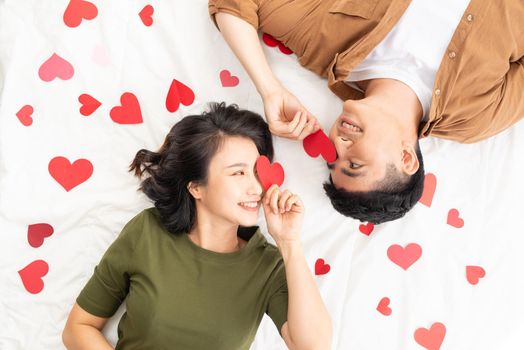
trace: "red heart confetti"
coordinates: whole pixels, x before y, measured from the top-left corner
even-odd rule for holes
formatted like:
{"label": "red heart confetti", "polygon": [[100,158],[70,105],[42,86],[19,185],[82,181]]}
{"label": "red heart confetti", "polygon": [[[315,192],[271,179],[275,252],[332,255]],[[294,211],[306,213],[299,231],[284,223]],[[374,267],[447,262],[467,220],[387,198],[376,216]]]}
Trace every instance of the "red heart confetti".
{"label": "red heart confetti", "polygon": [[146,5],[139,13],[139,15],[144,25],[149,27],[150,26],[153,24],[153,20],[152,16],[154,12],[154,9],[152,5]]}
{"label": "red heart confetti", "polygon": [[74,74],[74,69],[72,65],[66,60],[61,57],[54,52],[53,55],[40,66],[39,71],[39,75],[40,79],[46,82],[49,82],[57,78],[64,80],[69,80]]}
{"label": "red heart confetti", "polygon": [[54,230],[52,226],[46,223],[39,223],[35,224],[28,225],[28,230],[27,234],[28,242],[32,247],[36,248],[40,247],[43,243],[45,238],[49,237],[53,234]]}
{"label": "red heart confetti", "polygon": [[315,265],[315,275],[323,275],[327,274],[330,270],[330,265],[326,263],[325,263],[324,259],[319,258],[319,259],[316,260]]}
{"label": "red heart confetti", "polygon": [[137,98],[133,93],[127,92],[122,95],[120,99],[121,105],[113,107],[110,112],[110,116],[113,121],[119,124],[139,124],[143,122],[141,108]]}
{"label": "red heart confetti", "polygon": [[284,176],[285,178],[284,170],[280,163],[276,162],[275,161],[272,165],[269,160],[266,156],[259,156],[256,162],[256,169],[258,177],[264,190],[267,191],[273,184],[277,184],[279,187],[284,181]]}
{"label": "red heart confetti", "polygon": [[223,87],[234,87],[238,85],[239,81],[238,77],[231,75],[230,71],[226,70],[222,70],[220,73],[220,77],[221,83]]}
{"label": "red heart confetti", "polygon": [[425,328],[419,328],[415,331],[414,336],[416,342],[428,350],[439,350],[443,342],[446,333],[446,329],[445,325],[439,322],[435,322],[429,330]]}
{"label": "red heart confetti", "polygon": [[463,219],[459,217],[459,211],[456,209],[450,209],[447,216],[447,224],[456,228],[462,228],[464,225],[464,221]]}
{"label": "red heart confetti", "polygon": [[29,293],[36,294],[40,293],[44,287],[44,283],[42,279],[49,271],[49,266],[45,261],[41,260],[36,260],[31,263],[22,269],[18,271],[20,277],[25,288]]}
{"label": "red heart confetti", "polygon": [[180,103],[185,106],[189,106],[193,103],[195,99],[195,95],[191,88],[182,83],[175,79],[174,78],[170,86],[166,100],[166,107],[168,111],[172,113],[178,110]]}
{"label": "red heart confetti", "polygon": [[94,19],[98,13],[97,7],[93,3],[83,0],[70,0],[70,1],[64,13],[63,18],[64,22],[67,26],[72,28],[77,27],[80,25],[83,19],[90,20]]}
{"label": "red heart confetti", "polygon": [[470,284],[474,285],[478,284],[480,278],[486,277],[485,276],[485,271],[482,267],[478,266],[466,266],[466,274],[467,280]]}
{"label": "red heart confetti", "polygon": [[374,228],[374,224],[370,222],[369,221],[366,225],[362,224],[359,225],[359,228],[360,232],[368,236],[373,232]]}
{"label": "red heart confetti", "polygon": [[25,126],[31,126],[33,122],[32,115],[34,111],[33,107],[30,105],[24,105],[16,114],[16,115],[21,123]]}
{"label": "red heart confetti", "polygon": [[293,53],[293,51],[291,50],[286,46],[278,40],[276,39],[272,36],[266,33],[263,33],[262,39],[265,44],[270,47],[278,47],[281,52],[287,55],[289,55]]}
{"label": "red heart confetti", "polygon": [[424,183],[424,187],[422,195],[420,199],[419,200],[420,203],[428,207],[432,207],[431,206],[436,189],[437,181],[437,180],[435,175],[431,173],[427,173],[425,176]]}
{"label": "red heart confetti", "polygon": [[101,104],[99,101],[88,94],[83,94],[79,96],[78,100],[82,105],[80,109],[80,114],[87,116],[91,115],[95,111],[99,108]]}
{"label": "red heart confetti", "polygon": [[67,158],[59,156],[52,159],[48,166],[48,170],[51,175],[67,192],[89,179],[93,172],[93,167],[90,161],[85,159],[79,159],[71,164]]}
{"label": "red heart confetti", "polygon": [[306,137],[303,141],[303,147],[308,155],[314,158],[318,157],[318,155],[322,155],[325,161],[330,163],[335,161],[337,157],[336,151],[335,147],[331,141],[321,129],[316,132]]}
{"label": "red heart confetti", "polygon": [[417,243],[411,243],[404,247],[396,244],[389,247],[387,251],[387,255],[390,260],[405,270],[406,270],[421,257],[422,253],[422,249]]}
{"label": "red heart confetti", "polygon": [[382,314],[386,316],[387,316],[391,315],[392,311],[393,310],[389,307],[390,301],[391,300],[387,297],[383,297],[378,304],[376,309]]}

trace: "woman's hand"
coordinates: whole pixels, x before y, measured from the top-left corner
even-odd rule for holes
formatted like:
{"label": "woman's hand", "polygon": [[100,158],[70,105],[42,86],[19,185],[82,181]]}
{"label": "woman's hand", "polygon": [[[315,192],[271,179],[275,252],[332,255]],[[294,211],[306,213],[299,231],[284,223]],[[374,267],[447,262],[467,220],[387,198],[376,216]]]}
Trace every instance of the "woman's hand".
{"label": "woman's hand", "polygon": [[280,87],[268,93],[262,95],[264,106],[265,115],[271,132],[275,135],[295,140],[302,140],[309,135],[319,130],[320,126],[316,119],[302,105],[296,97],[283,87]]}
{"label": "woman's hand", "polygon": [[272,185],[264,195],[262,203],[268,229],[269,233],[274,239],[278,246],[287,243],[298,242],[303,220],[304,212],[304,208],[302,202],[298,196],[287,190],[281,191],[277,185]]}

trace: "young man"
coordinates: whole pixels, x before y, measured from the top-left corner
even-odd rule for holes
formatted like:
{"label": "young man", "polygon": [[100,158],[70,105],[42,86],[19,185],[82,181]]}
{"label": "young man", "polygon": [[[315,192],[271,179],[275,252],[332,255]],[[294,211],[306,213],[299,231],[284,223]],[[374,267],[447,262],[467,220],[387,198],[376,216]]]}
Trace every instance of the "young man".
{"label": "young man", "polygon": [[336,119],[328,135],[337,149],[338,159],[329,165],[331,182],[323,185],[335,209],[343,214],[364,221],[379,223],[400,218],[416,204],[423,190],[424,170],[418,139],[429,135],[465,143],[472,143],[496,134],[514,124],[524,116],[524,25],[524,2],[509,0],[443,0],[439,1],[381,0],[356,1],[352,0],[209,0],[209,11],[226,40],[245,68],[263,98],[266,118],[274,135],[300,140],[318,129],[316,120],[293,95],[288,92],[273,75],[265,59],[257,34],[258,29],[273,36],[294,51],[303,66],[328,79],[328,87],[343,100],[341,115]]}

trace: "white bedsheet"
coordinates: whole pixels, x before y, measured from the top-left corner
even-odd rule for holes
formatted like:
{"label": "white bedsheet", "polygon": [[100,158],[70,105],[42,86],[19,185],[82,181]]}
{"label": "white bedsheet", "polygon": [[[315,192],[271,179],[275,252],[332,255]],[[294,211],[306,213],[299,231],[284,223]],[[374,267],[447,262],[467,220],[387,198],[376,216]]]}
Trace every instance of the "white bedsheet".
{"label": "white bedsheet", "polygon": [[[262,113],[262,103],[252,83],[208,17],[206,0],[91,1],[98,9],[97,17],[71,29],[63,22],[68,0],[0,0],[0,349],[63,349],[60,335],[73,302],[102,255],[126,222],[142,209],[152,205],[137,189],[138,182],[126,169],[139,148],[158,149],[170,127],[184,115],[202,113],[208,101],[226,101]],[[524,253],[524,231],[521,222],[524,212],[524,126],[522,122],[491,139],[474,145],[463,145],[430,138],[421,142],[427,171],[436,177],[436,187],[431,206],[419,204],[401,220],[376,226],[369,236],[360,232],[360,223],[334,212],[320,185],[328,177],[324,161],[307,157],[300,143],[275,138],[276,158],[287,170],[284,186],[301,195],[307,208],[302,240],[312,272],[319,258],[331,267],[329,272],[314,276],[334,322],[333,350],[414,349],[436,349],[442,338],[441,349],[521,349],[524,330]],[[276,75],[328,129],[340,110],[341,102],[326,88],[326,82],[300,66],[294,56],[264,45],[264,49]],[[88,159],[94,169],[88,180],[67,191],[50,175],[50,163],[53,158]],[[114,122],[109,113],[126,91],[135,95],[141,107],[143,123],[126,125]],[[166,94],[174,78],[192,89],[196,96],[194,102],[171,113],[165,107]],[[262,350],[286,348],[271,321],[265,317],[251,349]],[[48,268],[41,291],[31,294],[25,287],[19,271],[41,259]],[[416,243],[422,250],[420,258],[405,270],[388,258],[388,247]],[[55,53],[69,62],[75,71],[70,79],[43,81],[53,72],[40,66]],[[53,234],[34,247],[28,241],[29,225],[45,223],[53,227]],[[80,114],[78,96],[87,93],[102,103],[89,117]],[[481,266],[486,274],[475,284],[468,283],[465,266]],[[154,6],[153,25],[145,26],[138,14],[147,4]],[[240,79],[237,86],[224,88],[219,77],[223,69]],[[121,309],[104,330],[114,344]],[[449,210],[457,209],[464,226],[459,228],[446,224]],[[390,298],[390,316],[380,313],[376,307],[384,296]],[[19,112],[25,104],[33,107],[32,116]],[[429,327],[440,322],[432,332],[416,329]],[[403,259],[399,247],[394,259]],[[387,305],[380,309],[387,314]]]}

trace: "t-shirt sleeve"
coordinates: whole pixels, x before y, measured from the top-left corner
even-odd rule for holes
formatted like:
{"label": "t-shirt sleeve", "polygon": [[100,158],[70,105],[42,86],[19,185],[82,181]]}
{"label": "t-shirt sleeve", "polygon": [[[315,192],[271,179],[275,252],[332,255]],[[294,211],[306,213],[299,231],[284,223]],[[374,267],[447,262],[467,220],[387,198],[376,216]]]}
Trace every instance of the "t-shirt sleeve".
{"label": "t-shirt sleeve", "polygon": [[242,19],[252,25],[257,30],[259,25],[258,12],[259,5],[257,0],[208,0],[208,7],[209,13],[217,29],[219,28],[216,22],[215,17],[216,13],[220,12],[224,12],[233,15]]}
{"label": "t-shirt sleeve", "polygon": [[132,265],[134,251],[137,239],[141,233],[140,214],[127,223],[117,238],[109,247],[96,267],[92,276],[82,290],[76,300],[77,304],[83,309],[93,315],[107,318],[113,316],[129,292],[129,282]]}
{"label": "t-shirt sleeve", "polygon": [[273,321],[278,330],[278,331],[282,336],[281,331],[282,327],[287,320],[288,306],[288,292],[287,283],[284,264],[282,260],[281,260],[275,272],[275,275],[272,281],[271,292],[268,303],[266,312]]}

